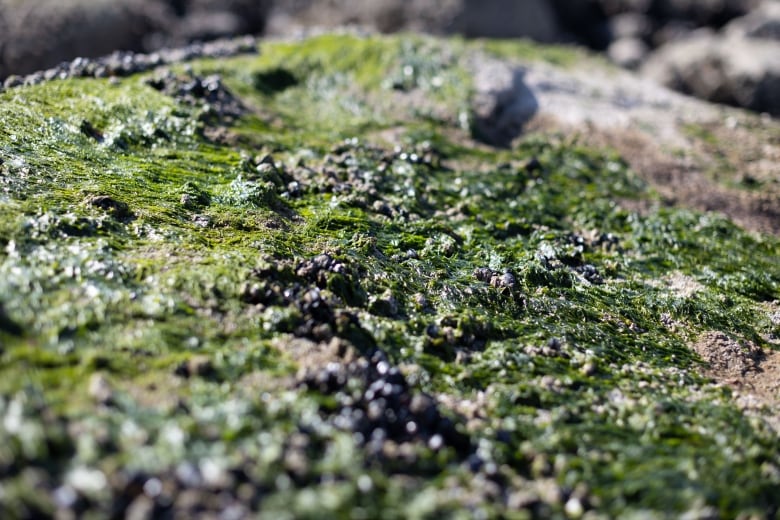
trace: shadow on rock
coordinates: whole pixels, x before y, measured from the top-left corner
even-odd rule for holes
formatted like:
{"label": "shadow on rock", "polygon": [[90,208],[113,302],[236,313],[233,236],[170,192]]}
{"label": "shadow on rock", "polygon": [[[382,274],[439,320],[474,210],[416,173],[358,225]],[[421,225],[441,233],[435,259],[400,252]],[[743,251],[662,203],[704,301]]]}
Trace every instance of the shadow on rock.
{"label": "shadow on rock", "polygon": [[522,68],[512,68],[500,63],[492,63],[482,67],[477,71],[476,78],[477,93],[474,100],[472,134],[477,140],[496,147],[509,147],[514,139],[521,135],[525,126],[539,110],[539,101],[525,81],[526,70]]}

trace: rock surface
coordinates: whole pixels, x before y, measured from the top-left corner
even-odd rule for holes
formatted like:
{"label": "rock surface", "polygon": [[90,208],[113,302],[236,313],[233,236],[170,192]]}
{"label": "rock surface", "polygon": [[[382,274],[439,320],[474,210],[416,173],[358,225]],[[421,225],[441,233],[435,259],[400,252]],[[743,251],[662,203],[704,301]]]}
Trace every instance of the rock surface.
{"label": "rock surface", "polygon": [[380,517],[623,517],[641,515],[705,517],[773,517],[780,506],[780,442],[776,386],[780,337],[780,244],[777,214],[780,125],[774,120],[697,101],[649,84],[582,51],[519,42],[342,35],[262,43],[259,52],[215,59],[188,49],[161,59],[124,54],[112,76],[53,74],[0,92],[0,511],[8,517]]}
{"label": "rock surface", "polygon": [[[354,24],[381,32],[414,31],[441,34],[459,34],[471,37],[531,38],[543,42],[575,42],[606,53],[612,62],[629,69],[639,69],[647,61],[648,76],[670,87],[710,100],[778,114],[778,103],[773,93],[776,62],[771,55],[780,53],[777,37],[778,1],[740,0],[695,2],[664,0],[623,1],[619,0],[535,0],[519,2],[508,0],[448,0],[442,3],[429,0],[360,2],[355,0],[274,2],[270,0],[127,0],[115,2],[75,0],[29,3],[1,0],[0,13],[0,80],[10,75],[24,75],[78,57],[94,57],[116,51],[155,51],[165,46],[175,46],[234,35],[267,32],[276,36],[310,32],[312,27],[331,28]],[[707,42],[683,42],[698,28],[709,28],[715,35]],[[729,46],[734,36],[772,40],[776,43],[737,42],[738,49]],[[750,55],[754,47],[765,47],[770,51],[758,50],[759,60]],[[749,71],[738,64],[750,62]],[[706,85],[698,78],[703,71]]]}
{"label": "rock surface", "polygon": [[675,89],[709,101],[743,107],[780,117],[780,39],[772,37],[780,25],[780,4],[775,4],[733,22],[726,28],[724,36],[708,31],[700,31],[685,39],[665,45],[653,55],[643,67],[643,74],[655,81]]}

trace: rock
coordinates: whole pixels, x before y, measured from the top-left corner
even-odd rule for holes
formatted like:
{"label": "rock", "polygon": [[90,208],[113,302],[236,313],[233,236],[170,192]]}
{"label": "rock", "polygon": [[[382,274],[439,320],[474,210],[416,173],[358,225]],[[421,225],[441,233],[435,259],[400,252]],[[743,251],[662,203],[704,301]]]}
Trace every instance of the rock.
{"label": "rock", "polygon": [[502,0],[466,0],[453,25],[454,31],[472,37],[497,37],[501,38],[516,37],[528,37],[538,41],[551,42],[560,40],[560,28],[553,9],[548,2],[536,0],[528,0],[521,2],[517,2]]}
{"label": "rock", "polygon": [[199,376],[200,377],[208,377],[214,375],[215,369],[211,358],[205,355],[195,355],[188,360],[181,363],[177,366],[174,372],[176,375],[187,378]]}
{"label": "rock", "polygon": [[[129,0],[118,2],[107,0],[43,0],[39,2],[16,2],[12,0],[0,0],[0,80],[12,74],[26,74],[49,67],[78,56],[91,58],[109,54],[115,51],[155,51],[166,45],[185,45],[197,40],[203,41],[238,34],[257,34],[262,32],[272,0],[234,0],[227,2],[200,0],[181,2],[162,0]],[[93,75],[95,71],[85,74],[70,71],[70,75]],[[63,72],[55,67],[51,73],[57,75]]]}
{"label": "rock", "polygon": [[258,34],[264,31],[268,14],[273,2],[269,0],[230,0],[226,1],[212,0],[191,0],[183,5],[181,18],[173,24],[169,33],[160,36],[159,44],[172,45],[182,45],[195,41],[204,41],[241,34]]}
{"label": "rock", "polygon": [[719,26],[734,18],[744,15],[757,5],[760,0],[655,0],[650,8],[650,12],[660,18],[683,19],[692,22],[698,26]]}
{"label": "rock", "polygon": [[[0,294],[9,316],[24,326],[24,338],[0,333],[4,393],[0,397],[1,470],[10,475],[0,491],[0,508],[12,518],[59,516],[202,517],[436,516],[438,507],[485,517],[624,517],[639,513],[684,516],[689,504],[716,505],[724,518],[746,511],[770,517],[777,507],[776,435],[752,417],[741,418],[727,393],[704,381],[685,341],[704,328],[724,323],[735,337],[777,334],[776,288],[780,275],[776,237],[747,232],[722,216],[677,209],[655,196],[659,173],[705,196],[712,176],[743,201],[755,195],[777,209],[778,124],[770,119],[688,98],[575,50],[514,43],[337,34],[306,41],[265,42],[262,55],[171,66],[172,76],[151,73],[114,79],[55,79],[64,68],[29,79],[44,83],[0,94],[0,201]],[[236,115],[232,142],[211,142],[199,133],[202,102],[227,85],[247,111]],[[239,191],[262,184],[273,196],[294,181],[303,187],[286,211],[242,204]],[[651,285],[672,266],[707,285],[702,297],[684,297],[673,287]],[[382,81],[388,69],[404,70],[410,60],[436,82],[414,82],[403,92]],[[98,143],[101,134],[145,135],[150,123],[172,137],[152,143],[130,140],[120,151]],[[118,53],[100,65],[125,75],[137,70],[139,55]],[[282,70],[296,82],[264,93],[257,77]],[[107,217],[122,201],[136,219],[121,225]],[[470,121],[482,122],[488,144],[474,142]],[[737,465],[727,453],[730,445],[752,455]],[[750,174],[751,189],[736,191],[733,180]],[[664,312],[681,325],[679,331],[660,327]],[[740,344],[712,352],[717,362]],[[114,382],[115,406],[95,406],[109,399]],[[761,484],[723,488],[723,481]],[[727,171],[707,167],[729,161]]]}
{"label": "rock", "polygon": [[126,2],[116,2],[109,0],[72,0],[64,2],[57,0],[44,0],[37,2],[13,2],[9,0],[0,0],[0,12],[4,13],[5,30],[0,33],[0,47],[2,51],[1,77],[8,73],[24,74],[48,67],[77,56],[97,57],[118,49],[139,51],[143,49],[143,38],[155,31],[164,30],[168,16],[166,7],[161,2],[137,0]]}
{"label": "rock", "polygon": [[553,8],[542,0],[527,0],[523,2],[514,2],[510,0],[448,0],[444,1],[426,0],[366,2],[359,0],[335,0],[327,2],[310,0],[290,4],[277,3],[270,22],[273,33],[287,33],[296,25],[315,25],[331,27],[347,24],[358,24],[386,32],[405,30],[422,31],[441,34],[459,33],[471,37],[528,37],[541,41],[553,42],[560,39],[560,29]]}
{"label": "rock", "polygon": [[[553,0],[549,3],[554,11],[555,19],[561,27],[563,33],[558,35],[558,40],[566,41],[570,39],[596,50],[605,50],[612,39],[610,24],[603,7],[598,0]],[[525,2],[517,2],[516,4],[525,4]]]}
{"label": "rock", "polygon": [[646,16],[639,13],[624,13],[619,15],[615,16],[610,19],[610,28],[613,37],[617,40],[624,38],[645,38],[649,36],[652,28],[652,21]]}
{"label": "rock", "polygon": [[[9,317],[6,312],[1,301],[0,303],[0,331],[12,335],[16,336],[20,336],[24,333],[22,327]],[[2,350],[0,347],[0,353]]]}
{"label": "rock", "polygon": [[130,504],[125,513],[125,517],[129,520],[149,520],[154,518],[154,501],[145,495],[140,495]]}
{"label": "rock", "polygon": [[734,36],[724,39],[709,31],[700,31],[688,39],[665,46],[654,54],[642,68],[642,75],[671,88],[714,102],[729,104],[775,115],[780,115],[780,42],[765,40],[742,38]]}
{"label": "rock", "polygon": [[97,402],[101,404],[109,404],[113,399],[113,390],[111,384],[103,374],[97,373],[91,376],[89,381],[88,392],[90,396]]}
{"label": "rock", "polygon": [[97,195],[92,197],[91,197],[86,201],[87,205],[100,209],[114,218],[121,221],[129,219],[133,216],[128,205],[107,195]]}
{"label": "rock", "polygon": [[486,62],[477,69],[474,80],[476,92],[473,103],[475,135],[481,140],[499,146],[508,146],[514,138],[520,135],[525,125],[537,112],[539,105],[534,94],[525,83],[525,71],[521,68],[514,68],[500,62]]}
{"label": "rock", "polygon": [[725,31],[728,36],[738,36],[750,38],[759,38],[780,41],[780,2],[772,1],[766,1],[757,9],[742,17],[735,19],[726,26]]}
{"label": "rock", "polygon": [[645,59],[649,51],[648,47],[641,39],[633,37],[627,37],[614,41],[608,48],[607,54],[611,61],[624,68],[631,69],[635,69],[639,67]]}

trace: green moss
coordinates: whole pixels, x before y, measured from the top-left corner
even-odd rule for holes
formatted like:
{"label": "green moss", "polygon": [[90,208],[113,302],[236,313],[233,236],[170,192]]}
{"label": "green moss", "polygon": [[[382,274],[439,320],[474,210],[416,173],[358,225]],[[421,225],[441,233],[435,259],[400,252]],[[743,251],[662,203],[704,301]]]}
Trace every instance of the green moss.
{"label": "green moss", "polygon": [[532,41],[519,39],[521,40],[485,40],[479,41],[478,45],[490,54],[501,59],[535,61],[542,61],[563,67],[569,67],[576,63],[588,60],[603,66],[608,67],[606,60],[602,62],[597,58],[588,54],[585,50],[569,46],[553,45],[541,45]]}
{"label": "green moss", "polygon": [[[665,208],[641,215],[624,210],[615,200],[649,197],[645,187],[618,156],[552,138],[528,137],[510,150],[491,150],[475,143],[460,124],[472,90],[465,66],[478,50],[520,57],[537,50],[525,43],[444,41],[418,37],[368,38],[326,36],[295,43],[267,43],[260,56],[193,62],[195,74],[218,73],[247,110],[212,141],[215,109],[159,93],[140,76],[119,80],[65,80],[0,93],[0,485],[0,505],[16,517],[55,511],[52,491],[86,468],[120,480],[136,473],[170,482],[193,466],[214,477],[229,474],[226,493],[263,514],[412,517],[436,515],[562,516],[568,500],[613,517],[649,511],[672,515],[712,506],[723,516],[776,511],[780,486],[777,436],[756,419],[741,415],[724,390],[706,384],[689,342],[701,332],[716,330],[763,345],[774,327],[763,304],[780,298],[780,243],[777,238],[747,233],[721,217]],[[379,457],[339,419],[344,399],[362,399],[360,376],[350,374],[341,391],[328,394],[298,371],[346,364],[350,355],[369,357],[378,346],[390,365],[403,367],[411,396],[425,392],[443,396],[440,412],[468,442],[408,440]],[[106,515],[119,505],[118,490],[106,484],[98,490],[76,489],[89,512]],[[678,272],[702,284],[700,292],[681,297],[662,279]],[[320,358],[335,335],[353,352]],[[468,425],[449,402],[480,408]],[[570,50],[539,50],[541,58],[560,63]],[[93,387],[98,373],[107,380],[109,398]],[[509,498],[522,489],[529,493],[527,503]]]}

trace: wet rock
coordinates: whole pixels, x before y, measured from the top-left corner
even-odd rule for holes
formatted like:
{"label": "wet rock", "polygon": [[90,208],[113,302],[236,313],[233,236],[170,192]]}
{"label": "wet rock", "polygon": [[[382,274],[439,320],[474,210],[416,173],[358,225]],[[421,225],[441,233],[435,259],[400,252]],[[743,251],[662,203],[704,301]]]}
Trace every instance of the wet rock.
{"label": "wet rock", "polygon": [[294,182],[293,178],[286,172],[282,164],[277,164],[273,157],[269,154],[265,154],[254,159],[255,168],[248,178],[255,180],[260,180],[273,183],[278,188],[289,187],[290,183]]}
{"label": "wet rock", "polygon": [[[206,228],[210,226],[212,222],[212,218],[207,215],[195,215],[192,217],[192,221],[195,226],[202,228]],[[182,195],[182,199],[183,197],[186,195]]]}

